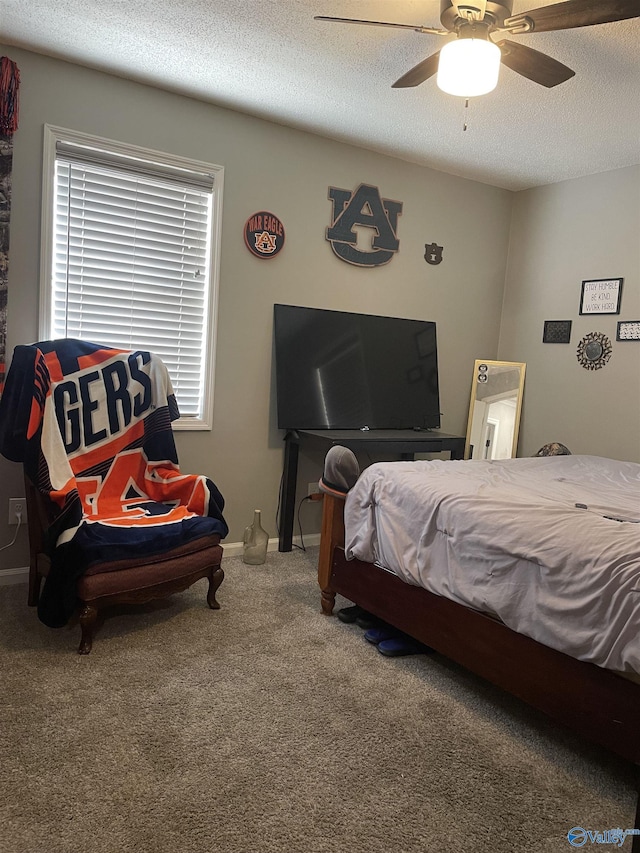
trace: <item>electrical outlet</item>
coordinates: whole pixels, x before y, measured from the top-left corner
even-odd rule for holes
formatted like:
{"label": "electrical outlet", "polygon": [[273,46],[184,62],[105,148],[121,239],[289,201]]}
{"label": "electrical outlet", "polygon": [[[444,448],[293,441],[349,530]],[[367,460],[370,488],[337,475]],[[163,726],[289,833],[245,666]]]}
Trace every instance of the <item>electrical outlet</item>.
{"label": "electrical outlet", "polygon": [[24,498],[9,498],[9,506],[8,525],[14,525],[18,524],[18,513],[21,513],[21,523],[26,523],[26,503]]}
{"label": "electrical outlet", "polygon": [[307,496],[309,496],[320,493],[319,492],[319,486],[317,481],[315,482],[308,483],[308,489]]}

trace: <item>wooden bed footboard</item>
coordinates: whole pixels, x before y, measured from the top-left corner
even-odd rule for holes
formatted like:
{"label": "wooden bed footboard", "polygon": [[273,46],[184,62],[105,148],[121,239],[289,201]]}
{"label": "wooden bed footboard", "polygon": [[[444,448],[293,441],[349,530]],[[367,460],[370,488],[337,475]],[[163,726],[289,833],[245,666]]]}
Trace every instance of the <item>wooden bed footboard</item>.
{"label": "wooden bed footboard", "polygon": [[[325,494],[318,571],[322,613],[332,614],[336,593],[341,595],[469,670],[541,711],[578,734],[610,750],[636,765],[640,765],[640,684],[590,663],[577,660],[514,631],[495,619],[419,587],[405,583],[392,573],[373,565],[356,560],[347,560],[344,551],[344,501]],[[632,851],[640,853],[640,836],[634,836]]]}

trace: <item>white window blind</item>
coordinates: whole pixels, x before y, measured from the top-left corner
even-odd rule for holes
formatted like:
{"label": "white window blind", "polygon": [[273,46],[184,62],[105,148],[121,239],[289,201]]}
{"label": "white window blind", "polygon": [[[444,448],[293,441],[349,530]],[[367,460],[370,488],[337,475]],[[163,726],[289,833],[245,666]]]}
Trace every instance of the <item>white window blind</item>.
{"label": "white window blind", "polygon": [[212,327],[211,292],[214,174],[73,143],[58,137],[55,144],[50,311],[50,334],[51,338],[72,337],[127,349],[145,349],[157,353],[168,367],[182,418],[206,422],[209,357]]}

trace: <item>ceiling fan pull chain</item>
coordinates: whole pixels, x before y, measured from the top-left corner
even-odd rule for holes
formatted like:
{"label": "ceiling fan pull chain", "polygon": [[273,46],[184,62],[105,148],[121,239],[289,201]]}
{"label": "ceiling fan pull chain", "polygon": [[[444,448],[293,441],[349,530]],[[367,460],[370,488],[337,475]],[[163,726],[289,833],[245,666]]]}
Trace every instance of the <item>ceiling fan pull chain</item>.
{"label": "ceiling fan pull chain", "polygon": [[469,107],[469,99],[467,99],[466,98],[464,107],[465,113],[464,111],[463,126],[463,132],[466,132],[468,128],[468,121],[467,119]]}

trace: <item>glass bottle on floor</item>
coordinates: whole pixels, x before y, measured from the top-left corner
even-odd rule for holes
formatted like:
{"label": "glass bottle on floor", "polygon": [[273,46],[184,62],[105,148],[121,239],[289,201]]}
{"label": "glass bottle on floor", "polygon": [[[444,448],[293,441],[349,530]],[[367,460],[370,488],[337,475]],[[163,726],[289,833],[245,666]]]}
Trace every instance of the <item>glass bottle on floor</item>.
{"label": "glass bottle on floor", "polygon": [[243,560],[245,564],[252,565],[260,565],[265,563],[269,536],[267,532],[262,528],[261,521],[261,511],[257,508],[254,512],[254,519],[252,524],[245,528],[243,540]]}

